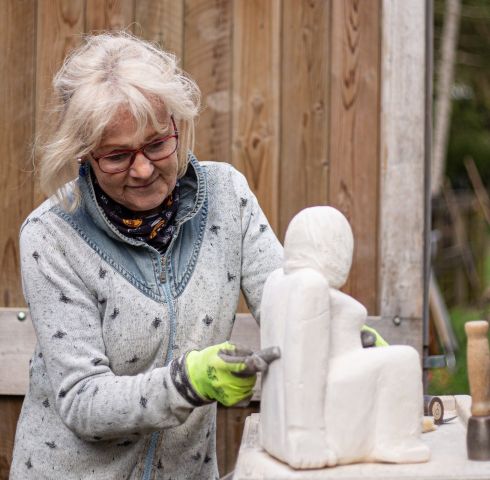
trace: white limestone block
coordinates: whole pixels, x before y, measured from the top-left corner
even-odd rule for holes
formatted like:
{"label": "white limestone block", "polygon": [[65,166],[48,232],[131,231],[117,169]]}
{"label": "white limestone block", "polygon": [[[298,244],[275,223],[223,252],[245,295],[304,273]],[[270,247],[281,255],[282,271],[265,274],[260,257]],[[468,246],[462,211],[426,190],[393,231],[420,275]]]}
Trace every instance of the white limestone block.
{"label": "white limestone block", "polygon": [[261,444],[269,454],[297,469],[318,468],[358,462],[423,462],[429,459],[429,449],[420,439],[423,411],[422,377],[418,354],[412,347],[404,346],[362,349],[359,330],[368,316],[364,306],[339,290],[346,282],[352,262],[353,238],[349,223],[341,213],[332,207],[314,207],[301,211],[290,223],[285,240],[284,265],[269,276],[264,288],[261,309],[261,347],[279,346],[283,356],[272,363],[262,382],[261,419]]}

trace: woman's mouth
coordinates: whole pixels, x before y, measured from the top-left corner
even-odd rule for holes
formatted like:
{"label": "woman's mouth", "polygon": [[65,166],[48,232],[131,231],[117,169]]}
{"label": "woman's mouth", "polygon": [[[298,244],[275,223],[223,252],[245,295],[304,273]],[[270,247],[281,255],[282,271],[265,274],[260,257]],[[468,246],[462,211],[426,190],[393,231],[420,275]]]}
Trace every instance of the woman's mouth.
{"label": "woman's mouth", "polygon": [[138,185],[132,186],[134,185],[130,185],[126,186],[129,188],[136,189],[142,189],[150,187],[156,181],[158,177],[156,177],[156,178],[149,182],[143,185]]}

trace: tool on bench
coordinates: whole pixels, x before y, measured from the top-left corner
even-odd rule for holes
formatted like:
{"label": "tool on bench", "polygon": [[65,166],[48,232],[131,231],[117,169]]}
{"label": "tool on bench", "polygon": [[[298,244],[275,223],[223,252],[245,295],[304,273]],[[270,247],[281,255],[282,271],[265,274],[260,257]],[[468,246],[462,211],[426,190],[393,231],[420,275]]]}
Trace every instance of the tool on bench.
{"label": "tool on bench", "polygon": [[432,416],[436,425],[439,425],[443,423],[444,415],[444,408],[442,400],[436,396],[424,395],[424,415]]}
{"label": "tool on bench", "polygon": [[488,342],[488,332],[489,326],[487,321],[472,321],[465,324],[465,329],[467,336],[467,356],[468,376],[472,401],[471,411],[472,415],[469,419],[467,431],[467,446],[468,458],[471,460],[490,460],[490,354]]}
{"label": "tool on bench", "polygon": [[458,417],[454,416],[444,418],[444,407],[442,399],[438,396],[424,395],[424,415],[433,417],[434,423],[436,425],[441,425],[449,422]]}
{"label": "tool on bench", "polygon": [[253,352],[252,350],[237,345],[235,350],[224,350],[219,352],[219,357],[228,363],[244,363],[246,367],[245,369],[238,372],[233,372],[233,375],[240,377],[245,377],[253,375],[259,372],[266,372],[270,363],[274,360],[280,358],[281,354],[279,347],[274,346],[263,349],[257,352]]}

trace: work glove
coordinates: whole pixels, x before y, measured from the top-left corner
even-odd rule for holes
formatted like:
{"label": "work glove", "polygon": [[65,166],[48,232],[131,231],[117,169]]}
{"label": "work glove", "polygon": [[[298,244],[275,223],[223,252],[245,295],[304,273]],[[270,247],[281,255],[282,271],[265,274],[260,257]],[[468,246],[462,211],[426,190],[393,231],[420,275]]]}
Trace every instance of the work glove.
{"label": "work glove", "polygon": [[363,348],[376,347],[383,347],[389,345],[378,332],[374,329],[365,325],[361,328],[361,339]]}
{"label": "work glove", "polygon": [[270,362],[281,356],[278,347],[272,347],[256,353],[228,342],[219,344],[211,346],[199,351],[194,350],[187,353],[185,360],[185,367],[188,379],[193,389],[201,399],[210,401],[215,400],[226,406],[231,406],[251,398],[256,379],[256,373],[266,371]]}

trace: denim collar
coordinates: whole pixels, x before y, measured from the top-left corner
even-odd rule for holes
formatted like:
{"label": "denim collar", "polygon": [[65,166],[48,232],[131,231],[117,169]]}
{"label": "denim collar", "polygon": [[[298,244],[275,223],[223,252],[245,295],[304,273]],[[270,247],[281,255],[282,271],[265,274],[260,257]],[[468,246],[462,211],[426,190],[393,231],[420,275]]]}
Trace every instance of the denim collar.
{"label": "denim collar", "polygon": [[[178,227],[193,217],[200,209],[203,205],[206,193],[206,186],[204,169],[193,154],[189,151],[188,160],[188,164],[186,172],[180,180],[180,196],[181,194],[179,209],[176,216],[176,226]],[[85,209],[98,227],[107,233],[111,237],[116,239],[134,245],[143,246],[148,245],[144,242],[127,237],[120,233],[116,227],[111,223],[97,202],[93,186],[89,172],[90,167],[89,163],[84,163],[80,168],[78,183],[80,189],[82,202],[81,207]]]}

